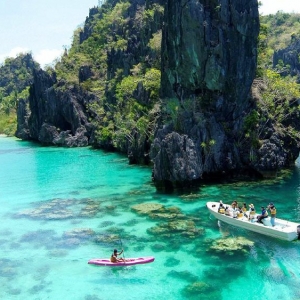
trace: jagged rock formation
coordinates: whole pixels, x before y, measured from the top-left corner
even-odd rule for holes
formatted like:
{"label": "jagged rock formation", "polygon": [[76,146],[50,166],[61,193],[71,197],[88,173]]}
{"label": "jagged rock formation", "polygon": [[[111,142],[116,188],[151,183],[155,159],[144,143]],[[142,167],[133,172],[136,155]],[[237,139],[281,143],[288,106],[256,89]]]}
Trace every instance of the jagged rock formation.
{"label": "jagged rock formation", "polygon": [[16,58],[12,58],[8,59],[4,65],[0,67],[0,82],[1,94],[2,92],[4,97],[12,93],[13,91],[20,92],[30,85],[32,83],[33,77],[32,70],[39,67],[38,63],[33,60],[32,55],[28,53],[29,54],[21,54]]}
{"label": "jagged rock formation", "polygon": [[[299,156],[300,140],[300,125],[299,121],[300,113],[298,107],[299,99],[292,98],[288,99],[289,105],[284,109],[282,115],[286,117],[278,123],[277,116],[269,116],[263,108],[264,106],[257,106],[258,113],[263,121],[256,124],[256,136],[259,140],[259,144],[255,146],[244,150],[248,151],[250,159],[249,163],[249,167],[251,167],[265,178],[274,178],[280,170],[294,166],[296,161]],[[262,93],[266,88],[265,84],[263,80],[256,79],[253,84],[251,92],[252,98],[255,103],[262,102]],[[278,107],[283,107],[287,99],[283,98],[281,99],[273,99]]]}
{"label": "jagged rock formation", "polygon": [[228,173],[239,172],[248,167],[249,158],[244,157],[238,143],[243,124],[243,119],[253,106],[248,96],[255,74],[257,54],[257,38],[259,30],[259,24],[258,5],[257,1],[241,0],[230,1],[226,0],[214,1],[199,0],[177,1],[168,0],[166,4],[162,46],[162,96],[169,101],[173,98],[178,100],[180,109],[177,118],[157,131],[153,145],[152,154],[154,165],[153,177],[158,186],[184,186],[204,177],[221,176]]}
{"label": "jagged rock formation", "polygon": [[[78,81],[70,87],[70,83],[56,79],[56,73],[57,69],[53,71],[53,78],[42,71],[35,72],[33,88],[30,92],[29,103],[25,111],[26,104],[20,102],[18,115],[19,123],[17,137],[28,138],[47,144],[66,146],[82,146],[90,144],[95,147],[127,153],[130,163],[149,163],[149,155],[150,143],[148,133],[142,135],[136,128],[130,128],[121,142],[116,143],[112,137],[118,129],[115,116],[120,115],[125,119],[128,112],[122,107],[124,111],[118,110],[119,105],[116,96],[116,88],[123,78],[133,73],[132,69],[136,68],[141,76],[160,58],[160,54],[155,53],[148,45],[150,38],[161,29],[163,12],[159,5],[162,0],[136,0],[128,2],[122,2],[115,0],[107,0],[102,8],[92,8],[83,29],[79,34],[79,45],[92,43],[92,46],[88,46],[90,63],[73,67],[78,69]],[[131,98],[140,106],[150,110],[154,104],[149,91],[145,89],[140,78]],[[104,28],[107,32],[103,32],[96,27],[97,22],[110,15],[111,10],[117,16],[121,18],[112,24],[105,24]],[[69,53],[65,52],[58,67],[65,65],[67,70],[76,59],[69,59]],[[85,92],[93,82],[100,82],[104,85],[97,89],[105,92]],[[107,47],[102,40],[111,39],[112,46]],[[94,105],[87,105],[94,94]],[[93,48],[95,40],[100,49]],[[117,41],[122,41],[122,47],[118,47]],[[151,15],[147,15],[148,10]]]}
{"label": "jagged rock formation", "polygon": [[28,119],[30,115],[30,111],[28,106],[28,102],[27,99],[20,99],[18,103],[17,117],[18,121],[17,126],[17,130],[15,134],[18,138],[25,140],[30,140],[29,128],[28,123]]}
{"label": "jagged rock formation", "polygon": [[[237,177],[242,178],[252,176],[261,177],[272,176],[280,169],[289,166],[297,159],[300,139],[284,133],[289,126],[300,132],[299,116],[296,110],[279,126],[272,118],[261,123],[255,119],[256,114],[263,117],[266,112],[259,108],[264,82],[255,79],[259,22],[258,5],[257,0],[135,0],[127,1],[107,0],[103,8],[92,8],[82,31],[70,52],[66,52],[52,73],[35,68],[29,99],[19,100],[17,137],[31,139],[47,144],[70,147],[91,145],[95,147],[127,153],[130,163],[148,164],[153,161],[153,179],[157,188],[170,189],[188,187],[204,179]],[[161,100],[153,91],[158,80],[153,79],[161,72]],[[65,71],[72,76],[57,79]],[[298,105],[294,98],[290,106]],[[82,65],[74,63],[82,58]],[[109,25],[108,20],[115,20]],[[251,132],[254,136],[247,136]]]}
{"label": "jagged rock formation", "polygon": [[[51,75],[40,69],[34,71],[34,82],[30,89],[30,95],[28,100],[29,108],[22,100],[19,104],[18,115],[18,128],[16,136],[25,139],[30,139],[38,141],[44,144],[73,147],[74,146],[88,146],[92,131],[92,127],[88,120],[89,114],[87,108],[87,104],[95,99],[94,96],[85,92],[76,86],[70,86],[66,87],[61,83],[57,85],[55,74]],[[60,87],[64,87],[63,91]]]}
{"label": "jagged rock formation", "polygon": [[294,37],[291,42],[291,43],[287,48],[278,50],[274,52],[273,59],[273,66],[275,69],[281,60],[283,64],[283,65],[280,70],[279,70],[282,76],[288,76],[286,75],[297,76],[298,78],[298,82],[300,82],[300,63],[299,59],[300,51],[300,38]]}

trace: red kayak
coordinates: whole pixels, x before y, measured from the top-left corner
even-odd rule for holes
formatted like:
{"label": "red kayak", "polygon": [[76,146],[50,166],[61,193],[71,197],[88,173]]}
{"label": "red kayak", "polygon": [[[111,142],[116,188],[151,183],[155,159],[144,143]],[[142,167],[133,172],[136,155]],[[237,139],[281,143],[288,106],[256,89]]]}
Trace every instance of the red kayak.
{"label": "red kayak", "polygon": [[147,257],[133,258],[129,258],[125,259],[125,261],[113,263],[108,259],[102,259],[98,258],[89,260],[88,263],[89,264],[99,265],[104,266],[127,266],[139,264],[144,264],[153,262],[155,258],[151,256]]}

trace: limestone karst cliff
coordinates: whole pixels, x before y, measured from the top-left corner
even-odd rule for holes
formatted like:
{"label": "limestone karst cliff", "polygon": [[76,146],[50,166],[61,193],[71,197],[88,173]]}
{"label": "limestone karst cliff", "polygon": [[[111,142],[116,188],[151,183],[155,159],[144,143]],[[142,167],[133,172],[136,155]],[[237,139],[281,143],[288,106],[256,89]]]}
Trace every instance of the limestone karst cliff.
{"label": "limestone karst cliff", "polygon": [[[59,84],[54,87],[57,82],[54,74],[50,75],[42,70],[34,70],[33,84],[30,89],[30,93],[27,106],[23,99],[19,104],[18,115],[18,125],[17,136],[24,139],[30,139],[38,141],[46,145],[69,146],[67,147],[82,146],[88,146],[91,135],[92,126],[88,120],[89,112],[87,108],[88,103],[95,101],[95,97],[91,94],[87,93],[78,86],[68,86],[69,89],[61,90]],[[62,81],[60,84],[63,85]]]}
{"label": "limestone karst cliff", "polygon": [[[102,8],[92,8],[83,28],[76,31],[71,49],[66,51],[54,69],[45,71],[36,68],[28,99],[19,101],[17,136],[38,141],[42,143],[68,147],[92,145],[99,148],[126,153],[130,163],[153,164],[153,179],[157,188],[170,189],[192,186],[206,179],[241,178],[274,176],[278,170],[292,165],[297,157],[300,139],[298,134],[287,134],[289,128],[296,132],[300,130],[298,123],[299,114],[297,110],[287,111],[285,120],[275,120],[261,103],[264,101],[262,95],[267,83],[260,79],[255,79],[256,70],[259,27],[258,0],[135,0],[127,1],[107,0]],[[287,108],[294,108],[297,104],[297,99],[290,99]]]}
{"label": "limestone karst cliff", "polygon": [[286,48],[275,51],[273,58],[273,67],[275,68],[279,68],[279,72],[283,75],[287,76],[288,75],[297,76],[298,80],[299,83],[300,81],[300,62],[299,58],[300,54],[300,36],[292,36],[292,39],[290,45]]}
{"label": "limestone karst cliff", "polygon": [[257,39],[259,31],[259,21],[257,1],[194,1],[167,1],[164,20],[162,48],[162,97],[168,101],[172,98],[178,100],[180,109],[176,118],[157,131],[152,149],[152,155],[154,163],[154,178],[163,184],[180,185],[185,184],[204,177],[218,176],[232,172],[240,172],[248,163],[238,144],[243,127],[243,120],[253,106],[249,96],[252,83],[255,76],[257,53]]}
{"label": "limestone karst cliff", "polygon": [[149,123],[154,123],[156,113],[151,111],[158,100],[158,94],[160,79],[160,54],[161,32],[163,13],[162,1],[147,0],[121,1],[108,0],[101,8],[92,8],[89,15],[86,19],[83,29],[75,32],[73,44],[70,50],[66,51],[53,70],[48,71],[36,70],[27,105],[20,101],[19,112],[19,126],[16,136],[36,140],[44,144],[53,144],[63,146],[83,146],[88,144],[98,148],[122,152],[127,154],[131,163],[138,163],[149,164],[150,137],[153,133],[153,128]]}

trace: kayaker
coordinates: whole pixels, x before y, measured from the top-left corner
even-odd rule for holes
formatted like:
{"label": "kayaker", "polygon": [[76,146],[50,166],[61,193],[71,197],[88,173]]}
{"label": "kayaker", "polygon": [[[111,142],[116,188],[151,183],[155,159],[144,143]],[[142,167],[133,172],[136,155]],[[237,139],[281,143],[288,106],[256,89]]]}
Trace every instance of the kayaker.
{"label": "kayaker", "polygon": [[123,258],[118,258],[117,256],[122,254],[123,252],[123,248],[119,254],[117,250],[118,249],[114,249],[114,250],[111,256],[110,261],[114,263],[119,262],[125,262],[125,259]]}
{"label": "kayaker", "polygon": [[272,202],[270,204],[269,202],[268,208],[270,211],[271,217],[270,221],[272,226],[274,227],[275,225],[276,212],[276,208]]}

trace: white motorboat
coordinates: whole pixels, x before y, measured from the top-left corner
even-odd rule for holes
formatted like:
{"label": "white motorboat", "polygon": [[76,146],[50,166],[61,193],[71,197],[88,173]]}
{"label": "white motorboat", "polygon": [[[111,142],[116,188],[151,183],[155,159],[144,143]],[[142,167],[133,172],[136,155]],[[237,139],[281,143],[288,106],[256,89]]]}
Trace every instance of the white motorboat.
{"label": "white motorboat", "polygon": [[[214,216],[219,220],[234,226],[236,226],[252,231],[272,237],[277,238],[284,240],[291,241],[296,239],[300,237],[300,224],[276,218],[275,221],[275,226],[272,226],[270,222],[270,217],[263,219],[263,223],[256,222],[258,214],[253,215],[253,219],[251,223],[248,218],[249,217],[248,212],[244,214],[237,215],[233,217],[232,215],[226,215],[222,210],[222,213],[218,212],[219,206],[219,202],[207,202],[206,206],[209,210],[213,216]],[[230,207],[230,205],[223,204],[224,206]]]}

